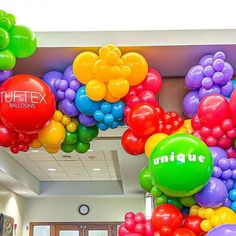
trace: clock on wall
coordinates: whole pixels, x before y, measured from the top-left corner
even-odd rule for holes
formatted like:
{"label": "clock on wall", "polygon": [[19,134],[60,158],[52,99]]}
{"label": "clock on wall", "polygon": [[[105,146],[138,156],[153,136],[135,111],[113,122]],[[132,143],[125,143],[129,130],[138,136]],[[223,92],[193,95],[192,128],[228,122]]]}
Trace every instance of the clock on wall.
{"label": "clock on wall", "polygon": [[89,212],[89,206],[85,204],[81,204],[78,209],[79,213],[82,215],[87,215]]}

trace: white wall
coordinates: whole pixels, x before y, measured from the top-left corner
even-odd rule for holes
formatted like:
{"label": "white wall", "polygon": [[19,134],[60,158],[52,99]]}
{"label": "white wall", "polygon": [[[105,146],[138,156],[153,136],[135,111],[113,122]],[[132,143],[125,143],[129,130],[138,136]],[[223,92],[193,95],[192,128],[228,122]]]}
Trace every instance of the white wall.
{"label": "white wall", "polygon": [[[24,226],[24,236],[28,236],[29,232],[26,229],[30,222],[88,222],[117,221],[123,221],[124,214],[129,211],[137,212],[141,211],[145,213],[145,197],[131,197],[127,198],[127,197],[114,198],[110,197],[98,197],[72,197],[40,198],[36,198],[26,199],[25,209]],[[82,216],[76,211],[76,207],[83,203],[89,205],[90,209],[90,213],[86,216]]]}
{"label": "white wall", "polygon": [[16,236],[22,236],[23,230],[24,209],[24,199],[18,195],[15,194],[9,190],[4,187],[0,186],[0,212],[1,212],[14,218],[15,222],[18,226],[17,227],[17,232]]}

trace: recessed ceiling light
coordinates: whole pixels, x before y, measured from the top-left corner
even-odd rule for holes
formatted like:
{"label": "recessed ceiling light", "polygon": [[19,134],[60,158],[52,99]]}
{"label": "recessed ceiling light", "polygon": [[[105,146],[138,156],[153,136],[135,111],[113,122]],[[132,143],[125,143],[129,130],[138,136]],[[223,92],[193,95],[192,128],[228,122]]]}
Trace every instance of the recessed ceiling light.
{"label": "recessed ceiling light", "polygon": [[48,171],[56,171],[56,169],[54,168],[48,168]]}
{"label": "recessed ceiling light", "polygon": [[95,150],[89,149],[88,152],[93,152]]}
{"label": "recessed ceiling light", "polygon": [[30,152],[37,153],[41,151],[38,149],[30,149]]}
{"label": "recessed ceiling light", "polygon": [[102,169],[98,168],[93,168],[94,171],[100,171]]}

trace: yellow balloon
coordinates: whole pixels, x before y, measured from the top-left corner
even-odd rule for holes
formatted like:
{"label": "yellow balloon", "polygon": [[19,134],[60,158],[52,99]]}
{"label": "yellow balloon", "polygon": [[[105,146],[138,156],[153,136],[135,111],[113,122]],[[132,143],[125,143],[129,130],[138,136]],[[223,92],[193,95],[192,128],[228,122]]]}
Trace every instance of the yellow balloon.
{"label": "yellow balloon", "polygon": [[111,67],[107,65],[104,61],[100,60],[96,61],[96,62],[93,67],[93,74],[95,79],[101,82],[108,82],[112,77],[112,72]]}
{"label": "yellow balloon", "polygon": [[184,125],[183,125],[186,129],[189,134],[190,134],[194,131],[191,123],[191,119],[188,119],[184,121]]}
{"label": "yellow balloon", "polygon": [[116,102],[120,100],[120,98],[117,98],[113,96],[109,93],[109,92],[108,90],[104,99],[108,102],[112,103]]}
{"label": "yellow balloon", "polygon": [[77,127],[79,123],[77,119],[76,118],[72,118],[71,121],[76,124]]}
{"label": "yellow balloon", "polygon": [[71,118],[67,115],[63,115],[63,117],[61,121],[62,124],[66,126],[67,125],[71,122]]}
{"label": "yellow balloon", "polygon": [[75,132],[77,128],[77,125],[74,123],[73,122],[69,123],[66,127],[66,129],[70,132]]}
{"label": "yellow balloon", "polygon": [[201,218],[206,218],[205,215],[205,213],[206,209],[202,207],[201,206],[198,210],[198,216]]}
{"label": "yellow balloon", "polygon": [[212,228],[212,226],[210,220],[203,220],[200,225],[201,229],[206,232],[210,231]]}
{"label": "yellow balloon", "polygon": [[190,209],[190,215],[195,216],[199,215],[198,214],[198,209],[201,208],[197,205],[193,205]]}
{"label": "yellow balloon", "polygon": [[51,147],[59,146],[63,141],[65,137],[65,129],[63,125],[59,122],[52,120],[51,119],[50,123],[39,132],[39,139],[40,141],[44,146]]}
{"label": "yellow balloon", "polygon": [[215,211],[211,208],[207,208],[205,211],[205,217],[204,218],[210,219],[211,217],[215,215]]}
{"label": "yellow balloon", "polygon": [[105,84],[104,83],[97,80],[91,80],[86,86],[86,90],[87,96],[91,99],[95,101],[99,101],[103,99],[106,95],[106,93],[107,89]]}
{"label": "yellow balloon", "polygon": [[108,82],[108,90],[111,95],[118,98],[122,98],[123,97],[128,93],[129,89],[129,84],[127,80],[125,79],[119,78],[121,79],[117,79],[111,80]]}
{"label": "yellow balloon", "polygon": [[119,48],[112,44],[110,44],[103,46],[99,51],[99,55],[102,60],[107,64],[110,65],[114,65],[118,63],[117,61],[121,56],[121,52]]}
{"label": "yellow balloon", "polygon": [[187,129],[183,127],[181,127],[177,130],[172,132],[172,134],[184,133],[188,133]]}
{"label": "yellow balloon", "polygon": [[147,74],[148,69],[148,65],[146,59],[140,54],[134,52],[130,52],[125,54],[120,58],[123,60],[125,66],[129,66],[130,67],[132,71],[131,75],[127,78],[129,82],[130,86],[134,86],[142,82],[145,78]]}
{"label": "yellow balloon", "polygon": [[79,54],[75,59],[73,63],[73,71],[75,75],[75,76],[81,83],[86,84],[93,79],[94,79],[93,72],[93,66],[95,63],[99,58],[100,57],[96,54],[92,52],[87,51]]}
{"label": "yellow balloon", "polygon": [[56,121],[61,122],[61,121],[63,117],[63,113],[61,112],[62,111],[56,110],[52,118],[52,119]]}
{"label": "yellow balloon", "polygon": [[42,143],[38,140],[40,139],[35,139],[37,140],[34,140],[32,144],[30,146],[35,149],[42,147]]}
{"label": "yellow balloon", "polygon": [[220,207],[215,210],[215,214],[221,217],[221,218],[223,222],[223,224],[236,224],[236,216],[235,212],[230,209],[226,207]]}
{"label": "yellow balloon", "polygon": [[48,153],[53,154],[59,152],[61,148],[60,144],[59,146],[51,147],[44,146],[44,148]]}
{"label": "yellow balloon", "polygon": [[150,157],[152,152],[158,143],[167,137],[168,137],[168,135],[164,133],[158,133],[153,135],[148,138],[145,144],[145,153],[148,159]]}
{"label": "yellow balloon", "polygon": [[210,219],[211,225],[215,227],[221,225],[223,222],[220,216],[216,215],[212,216]]}

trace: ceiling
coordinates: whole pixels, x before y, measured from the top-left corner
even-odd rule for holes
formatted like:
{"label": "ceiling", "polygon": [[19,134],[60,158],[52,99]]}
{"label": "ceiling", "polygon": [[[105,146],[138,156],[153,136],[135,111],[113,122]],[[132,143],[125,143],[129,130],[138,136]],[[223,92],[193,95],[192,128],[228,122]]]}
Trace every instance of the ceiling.
{"label": "ceiling", "polygon": [[85,154],[79,154],[75,152],[71,153],[65,153],[61,151],[53,155],[48,153],[42,149],[38,150],[31,150],[26,153],[13,154],[9,151],[5,151],[12,157],[22,166],[40,181],[85,181],[116,180],[121,180],[120,168],[117,153],[117,151],[113,150],[108,150],[100,151],[90,150]]}

